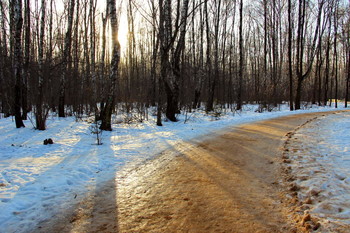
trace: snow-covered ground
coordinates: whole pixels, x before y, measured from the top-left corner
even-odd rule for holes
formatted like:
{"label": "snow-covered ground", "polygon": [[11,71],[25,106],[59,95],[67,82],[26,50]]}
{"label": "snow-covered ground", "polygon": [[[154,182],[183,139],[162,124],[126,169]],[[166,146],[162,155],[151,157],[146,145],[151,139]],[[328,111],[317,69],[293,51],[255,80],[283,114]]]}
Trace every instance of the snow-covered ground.
{"label": "snow-covered ground", "polygon": [[296,178],[296,183],[300,188],[298,195],[299,200],[301,200],[312,216],[316,217],[320,221],[321,225],[320,232],[350,232],[350,112],[343,112],[319,118],[309,123],[304,127],[300,128],[293,137],[289,146],[292,149],[291,158],[292,175]]}
{"label": "snow-covered ground", "polygon": [[[102,139],[103,145],[96,145],[95,136],[91,134],[90,125],[87,121],[76,122],[74,117],[65,118],[49,117],[46,131],[35,131],[29,121],[25,122],[26,128],[16,129],[12,118],[0,119],[0,232],[27,232],[41,222],[51,218],[80,201],[91,187],[118,176],[123,171],[132,169],[140,164],[182,141],[207,135],[214,131],[230,126],[292,114],[298,114],[307,112],[335,110],[331,108],[315,108],[293,112],[288,111],[287,106],[282,107],[281,111],[260,113],[256,113],[257,106],[246,105],[244,111],[234,114],[230,113],[222,114],[218,120],[201,112],[189,113],[190,119],[184,124],[185,116],[179,115],[180,121],[175,123],[165,122],[163,127],[155,126],[155,116],[149,116],[149,121],[135,124],[113,124],[113,132],[103,132]],[[349,181],[349,170],[344,166],[336,165],[348,153],[348,149],[341,149],[344,144],[345,137],[338,138],[335,130],[325,136],[324,147],[338,143],[341,154],[334,159],[337,173],[331,169],[334,179],[332,185],[344,187]],[[338,216],[349,216],[350,207],[342,205],[343,211]],[[43,145],[43,139],[52,138],[55,143],[51,145]],[[338,131],[344,129],[344,127],[338,127]],[[318,209],[326,208],[318,205]],[[335,124],[338,118],[334,116]],[[333,192],[334,188],[329,191]]]}

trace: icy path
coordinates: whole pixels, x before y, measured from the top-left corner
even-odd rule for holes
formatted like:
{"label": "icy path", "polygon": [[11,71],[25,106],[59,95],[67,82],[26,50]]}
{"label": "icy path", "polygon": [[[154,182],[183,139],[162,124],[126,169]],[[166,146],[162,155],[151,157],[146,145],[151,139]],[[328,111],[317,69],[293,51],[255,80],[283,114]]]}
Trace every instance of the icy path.
{"label": "icy path", "polygon": [[[121,124],[113,125],[114,131],[103,133],[103,146],[94,145],[95,141],[89,130],[89,124],[85,122],[75,122],[74,118],[57,119],[59,118],[50,118],[48,122],[48,129],[44,131],[35,131],[30,126],[30,122],[26,122],[27,128],[15,129],[14,124],[10,118],[0,120],[0,232],[28,232],[41,222],[49,219],[80,201],[87,192],[103,182],[120,175],[122,170],[130,170],[164,150],[175,145],[180,142],[196,137],[207,135],[215,130],[219,130],[230,125],[236,125],[281,116],[293,114],[286,109],[282,111],[269,113],[255,113],[256,106],[246,106],[245,111],[238,115],[226,114],[216,121],[211,117],[198,112],[191,115],[190,121],[184,125],[184,116],[179,116],[180,121],[176,123],[165,122],[164,127],[156,127],[153,116],[147,123],[128,125]],[[51,138],[55,141],[53,145],[43,146],[42,141],[47,138]],[[301,113],[327,110],[322,108],[296,112]]]}
{"label": "icy path", "polygon": [[291,160],[292,174],[296,179],[296,183],[300,188],[298,194],[298,198],[302,203],[302,208],[313,216],[319,219],[321,226],[320,232],[349,232],[350,226],[350,112],[344,112],[322,117],[315,120],[298,130],[290,142],[291,154]]}

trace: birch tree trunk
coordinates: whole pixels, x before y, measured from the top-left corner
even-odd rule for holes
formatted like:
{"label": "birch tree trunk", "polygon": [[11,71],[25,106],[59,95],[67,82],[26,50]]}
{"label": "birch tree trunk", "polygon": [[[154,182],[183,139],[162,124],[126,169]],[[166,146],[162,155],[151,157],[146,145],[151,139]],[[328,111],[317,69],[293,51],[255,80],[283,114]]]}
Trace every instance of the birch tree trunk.
{"label": "birch tree trunk", "polygon": [[[175,21],[175,29],[173,35],[172,8],[172,0],[159,0],[160,13],[159,30],[161,61],[161,77],[164,84],[167,97],[167,102],[166,115],[169,120],[174,122],[177,121],[176,115],[179,111],[178,100],[179,102],[179,90],[180,68],[180,63],[181,55],[185,47],[185,40],[188,8],[189,0],[184,0],[180,14],[180,0],[177,4],[177,18]],[[180,36],[175,47],[175,40],[180,30]],[[173,57],[171,57],[170,51],[174,51]]]}
{"label": "birch tree trunk", "polygon": [[[150,102],[151,106],[155,106],[156,104],[156,90],[157,84],[156,86],[157,80],[157,72],[156,72],[158,56],[159,44],[159,39],[157,36],[157,26],[156,28],[157,22],[157,17],[156,19],[157,14],[154,0],[153,0],[149,3],[151,4],[152,22],[153,25],[152,30],[152,54],[151,69],[150,73],[151,77],[150,98]],[[161,122],[161,119],[158,120]]]}
{"label": "birch tree trunk", "polygon": [[108,4],[110,22],[111,26],[112,38],[112,49],[113,47],[111,64],[109,76],[110,82],[110,87],[105,106],[101,115],[101,123],[100,130],[112,131],[111,122],[111,117],[115,105],[116,87],[118,75],[119,66],[120,58],[120,45],[118,39],[118,22],[116,8],[116,0],[108,0],[107,4]]}
{"label": "birch tree trunk", "polygon": [[[109,10],[107,7],[106,12],[106,13],[105,17],[102,13],[102,44],[101,46],[102,48],[100,60],[100,86],[101,84],[100,92],[101,96],[105,91],[105,78],[106,74],[105,70],[106,64],[105,65],[106,49],[106,33],[107,21],[109,13],[108,14]],[[101,99],[100,108],[100,115],[98,119],[95,120],[100,120],[104,111],[104,108],[106,99],[104,98]]]}
{"label": "birch tree trunk", "polygon": [[172,4],[171,0],[160,0],[160,20],[159,24],[160,26],[159,35],[161,44],[161,48],[160,52],[161,56],[161,77],[164,84],[167,97],[166,117],[171,121],[176,121],[176,117],[175,115],[177,110],[178,86],[178,80],[174,77],[171,69],[170,56],[170,52],[173,46],[172,41]]}
{"label": "birch tree trunk", "polygon": [[96,42],[95,25],[96,5],[97,4],[96,0],[90,0],[90,45],[91,73],[92,86],[91,89],[91,95],[92,97],[90,101],[90,107],[95,113],[96,119],[97,117],[97,106],[96,85],[97,84],[96,79],[96,63],[95,59],[96,55]]}

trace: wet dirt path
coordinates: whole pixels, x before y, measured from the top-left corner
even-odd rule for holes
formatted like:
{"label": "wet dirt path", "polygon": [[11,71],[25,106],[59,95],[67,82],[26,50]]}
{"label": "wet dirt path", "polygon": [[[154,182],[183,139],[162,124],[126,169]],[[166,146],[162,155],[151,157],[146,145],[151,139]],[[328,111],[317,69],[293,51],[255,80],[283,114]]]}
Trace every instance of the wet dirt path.
{"label": "wet dirt path", "polygon": [[308,114],[288,116],[230,128],[226,130],[212,135],[204,140],[195,140],[179,144],[177,147],[164,152],[155,159],[144,164],[137,169],[121,176],[117,177],[90,194],[79,206],[50,223],[43,223],[36,232],[297,232],[286,207],[282,204],[281,193],[281,146],[286,138],[286,134],[309,120],[321,115],[326,115],[331,113],[311,113]]}

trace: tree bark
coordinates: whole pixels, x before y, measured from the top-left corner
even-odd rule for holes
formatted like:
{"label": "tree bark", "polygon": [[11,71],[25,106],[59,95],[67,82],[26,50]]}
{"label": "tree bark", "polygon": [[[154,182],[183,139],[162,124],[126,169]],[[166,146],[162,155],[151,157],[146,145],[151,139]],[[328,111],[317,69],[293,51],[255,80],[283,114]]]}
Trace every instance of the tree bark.
{"label": "tree bark", "polygon": [[97,94],[96,86],[97,82],[96,81],[96,63],[95,59],[96,55],[96,44],[95,25],[96,5],[97,4],[96,0],[90,0],[90,55],[91,63],[90,61],[91,68],[90,73],[91,71],[91,75],[90,75],[92,83],[91,90],[90,108],[93,110],[96,117],[98,116],[97,109],[97,97],[96,92]]}
{"label": "tree bark", "polygon": [[289,78],[289,99],[290,111],[293,111],[294,109],[293,96],[293,70],[292,65],[293,61],[292,52],[292,39],[293,35],[292,20],[292,14],[291,10],[292,10],[291,0],[288,0],[288,68],[289,74],[288,72]]}
{"label": "tree bark", "polygon": [[304,64],[305,48],[305,33],[307,29],[305,19],[306,21],[306,0],[299,0],[298,28],[297,40],[296,57],[296,65],[297,85],[295,99],[295,109],[297,110],[301,108],[301,102],[302,86],[304,81],[309,75],[312,69],[312,66],[316,51],[315,47],[319,32],[322,12],[323,7],[324,3],[324,0],[321,0],[318,5],[318,13],[316,26],[313,40],[309,51],[308,58],[308,62],[306,65]]}
{"label": "tree bark", "polygon": [[21,43],[22,31],[23,20],[22,15],[22,0],[15,0],[10,4],[14,4],[14,26],[15,30],[14,35],[14,63],[15,89],[14,88],[15,98],[14,107],[16,128],[26,127],[25,126],[22,119],[21,111],[22,103],[21,105],[22,82],[22,47]]}
{"label": "tree bark", "polygon": [[[173,35],[172,8],[172,0],[159,0],[160,13],[159,15],[160,19],[159,24],[160,52],[161,56],[161,76],[164,84],[167,97],[166,115],[169,120],[174,122],[177,121],[176,115],[179,111],[179,81],[181,73],[180,72],[180,63],[181,55],[185,47],[185,40],[188,8],[189,0],[184,0],[180,14],[180,0],[177,4],[177,18],[175,21],[175,29]],[[176,47],[174,46],[179,30],[180,34]],[[174,51],[172,58],[170,52]]]}
{"label": "tree bark", "polygon": [[120,45],[118,39],[118,22],[116,8],[116,0],[108,0],[107,4],[108,4],[110,22],[111,26],[112,47],[113,49],[112,53],[112,57],[109,76],[110,82],[110,87],[107,98],[105,106],[101,115],[101,123],[100,130],[112,131],[111,122],[111,118],[114,108],[115,104],[116,88],[119,67],[120,57]]}
{"label": "tree bark", "polygon": [[240,8],[239,10],[240,14],[239,33],[239,71],[238,84],[237,103],[237,110],[242,110],[242,95],[243,83],[244,63],[243,44],[243,0],[241,0],[240,3]]}
{"label": "tree bark", "polygon": [[72,31],[73,19],[75,4],[75,0],[70,0],[69,3],[68,23],[67,30],[65,37],[64,50],[62,60],[62,73],[60,83],[59,102],[58,111],[59,117],[65,117],[65,98],[66,86],[66,82],[68,71],[68,63],[71,62],[70,60],[71,54],[70,56],[71,51]]}
{"label": "tree bark", "polygon": [[[350,44],[348,44],[347,54],[348,56],[347,73],[346,81],[345,84],[346,82],[345,93],[345,106],[343,107],[347,108],[348,107],[349,93],[350,77]],[[350,32],[348,32],[348,36],[350,36]],[[348,39],[349,41],[349,38]]]}
{"label": "tree bark", "polygon": [[221,15],[221,0],[217,0],[219,1],[215,1],[216,11],[216,13],[214,23],[214,77],[212,77],[209,81],[209,93],[206,111],[209,112],[214,110],[214,98],[215,90],[217,83],[218,78],[219,80],[219,27]]}
{"label": "tree bark", "polygon": [[[102,13],[102,48],[100,62],[100,94],[105,93],[105,88],[106,84],[105,80],[106,74],[106,66],[105,62],[106,58],[106,33],[107,22],[109,13],[108,5],[107,4],[106,14],[104,17]],[[104,109],[106,99],[104,95],[102,99],[101,98],[100,108],[100,112],[99,121],[102,117],[102,115],[104,111]]]}
{"label": "tree bark", "polygon": [[337,46],[338,28],[338,13],[337,15],[338,7],[338,2],[335,2],[334,17],[334,56],[334,71],[335,89],[335,97],[334,95],[335,101],[335,108],[338,108],[338,57]]}
{"label": "tree bark", "polygon": [[46,128],[46,123],[47,113],[43,107],[43,93],[44,77],[43,73],[44,53],[43,51],[44,47],[45,25],[46,1],[47,0],[42,0],[41,3],[41,9],[42,7],[41,15],[40,30],[40,34],[38,50],[39,76],[38,90],[36,106],[36,129],[41,130],[45,130]]}
{"label": "tree bark", "polygon": [[25,24],[24,22],[25,28],[25,44],[24,55],[23,76],[22,103],[23,107],[22,118],[23,120],[27,120],[27,114],[30,108],[28,102],[28,81],[30,77],[30,72],[29,68],[30,64],[30,47],[31,41],[30,43],[31,36],[30,29],[31,25],[30,12],[30,0],[25,0]]}
{"label": "tree bark", "polygon": [[[209,21],[210,21],[209,17],[208,6],[208,1],[205,1],[204,10],[205,21],[206,35],[206,45],[207,43],[206,50],[206,74],[208,82],[208,86],[209,94],[210,97],[211,80],[213,79],[212,74],[212,66],[211,55],[212,57],[211,50],[211,37],[210,35],[211,31]],[[212,111],[212,103],[211,105],[210,101],[209,99],[206,107],[206,110],[207,112]]]}
{"label": "tree bark", "polygon": [[329,15],[328,29],[328,33],[326,49],[325,71],[324,86],[324,96],[323,105],[326,106],[328,101],[329,95],[328,97],[329,91],[329,85],[330,63],[330,55],[331,43],[330,39],[331,33],[331,27],[332,21],[330,16]]}
{"label": "tree bark", "polygon": [[0,92],[1,100],[0,98],[1,104],[1,112],[5,114],[5,116],[9,115],[8,109],[7,106],[7,93],[5,93],[6,88],[5,83],[5,59],[8,57],[7,50],[6,26],[5,27],[6,23],[5,17],[6,15],[2,1],[0,1],[0,11],[1,19],[0,17],[1,23],[2,37],[0,37],[0,65]]}

